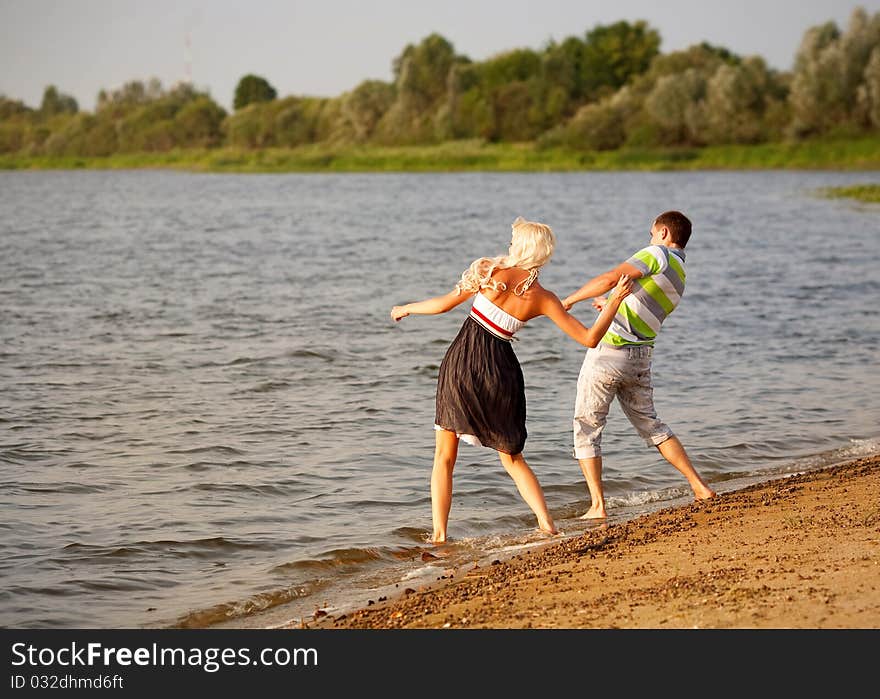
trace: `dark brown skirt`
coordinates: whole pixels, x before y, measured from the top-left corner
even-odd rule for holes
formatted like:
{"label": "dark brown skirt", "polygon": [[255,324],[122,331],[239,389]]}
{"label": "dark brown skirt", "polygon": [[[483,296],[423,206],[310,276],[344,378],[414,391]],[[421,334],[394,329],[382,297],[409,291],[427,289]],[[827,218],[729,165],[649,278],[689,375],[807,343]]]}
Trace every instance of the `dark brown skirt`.
{"label": "dark brown skirt", "polygon": [[497,338],[469,316],[447,351],[439,370],[436,398],[435,426],[464,435],[476,436],[482,446],[513,455],[522,453],[527,436],[526,425],[526,405],[523,374],[510,342]]}

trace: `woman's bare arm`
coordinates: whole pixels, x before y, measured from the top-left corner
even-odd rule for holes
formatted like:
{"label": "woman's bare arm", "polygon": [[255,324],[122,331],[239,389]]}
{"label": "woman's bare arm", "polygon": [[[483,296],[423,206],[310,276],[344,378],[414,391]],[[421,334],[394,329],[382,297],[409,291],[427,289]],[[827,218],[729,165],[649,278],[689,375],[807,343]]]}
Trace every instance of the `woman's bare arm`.
{"label": "woman's bare arm", "polygon": [[630,293],[632,283],[627,275],[621,277],[593,326],[589,327],[584,326],[579,320],[566,311],[561,301],[553,294],[548,291],[542,307],[543,314],[548,316],[563,331],[579,343],[588,347],[596,347],[607,331],[623,299]]}
{"label": "woman's bare arm", "polygon": [[445,295],[431,298],[418,302],[407,304],[400,306],[394,306],[391,310],[391,316],[393,320],[397,321],[411,314],[417,314],[430,315],[444,313],[459,305],[474,295],[473,293],[460,292],[456,289]]}
{"label": "woman's bare arm", "polygon": [[562,301],[564,307],[567,311],[577,302],[603,294],[614,287],[621,277],[625,275],[634,280],[643,276],[641,270],[625,261],[612,270],[596,276],[575,292]]}

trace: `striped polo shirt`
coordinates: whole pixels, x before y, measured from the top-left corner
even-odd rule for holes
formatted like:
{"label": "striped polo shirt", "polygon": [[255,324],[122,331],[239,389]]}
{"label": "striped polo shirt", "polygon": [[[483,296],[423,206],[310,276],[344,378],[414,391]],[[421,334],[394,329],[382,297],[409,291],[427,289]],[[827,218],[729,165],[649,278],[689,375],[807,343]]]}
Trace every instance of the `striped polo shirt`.
{"label": "striped polo shirt", "polygon": [[610,327],[602,339],[603,343],[615,346],[642,345],[652,346],[664,320],[677,306],[684,291],[686,274],[684,251],[653,244],[635,253],[627,262],[641,271],[643,276],[635,281],[631,294],[622,302]]}

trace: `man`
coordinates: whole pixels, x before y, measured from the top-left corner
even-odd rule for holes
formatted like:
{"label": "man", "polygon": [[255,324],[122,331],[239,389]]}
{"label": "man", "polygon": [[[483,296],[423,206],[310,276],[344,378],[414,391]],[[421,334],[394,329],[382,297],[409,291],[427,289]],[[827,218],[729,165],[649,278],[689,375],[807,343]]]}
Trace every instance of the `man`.
{"label": "man", "polygon": [[611,401],[616,396],[624,412],[643,439],[657,448],[662,456],[687,478],[696,499],[709,499],[716,494],[697,473],[680,441],[658,417],[654,408],[651,363],[654,342],[663,321],[678,305],[685,288],[685,248],[691,233],[691,221],[680,211],[668,211],[657,217],[652,225],[650,244],[613,269],[594,278],[562,302],[567,310],[581,300],[594,297],[593,305],[600,309],[606,300],[601,295],[612,289],[623,274],[634,280],[633,291],[622,303],[611,326],[597,347],[588,350],[579,375],[574,420],[574,454],[586,479],[592,502],[583,519],[601,519],[607,516],[601,477],[602,466],[601,439]]}

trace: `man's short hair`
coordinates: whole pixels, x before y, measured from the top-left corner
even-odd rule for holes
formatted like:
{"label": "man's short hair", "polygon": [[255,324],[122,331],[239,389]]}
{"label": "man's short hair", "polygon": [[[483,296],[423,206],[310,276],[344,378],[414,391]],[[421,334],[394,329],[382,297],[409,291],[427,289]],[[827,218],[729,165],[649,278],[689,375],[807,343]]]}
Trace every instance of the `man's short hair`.
{"label": "man's short hair", "polygon": [[692,228],[691,222],[685,215],[678,211],[668,211],[659,215],[655,220],[655,225],[664,226],[669,230],[672,242],[683,248],[686,246],[691,234]]}

